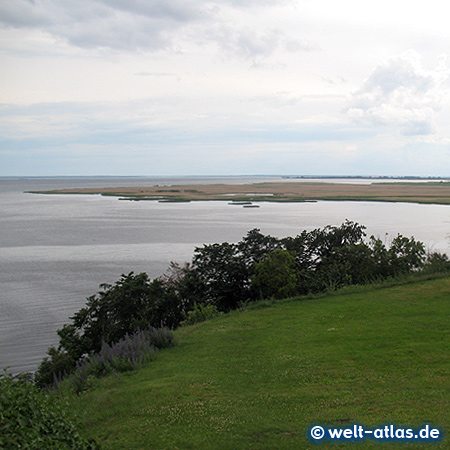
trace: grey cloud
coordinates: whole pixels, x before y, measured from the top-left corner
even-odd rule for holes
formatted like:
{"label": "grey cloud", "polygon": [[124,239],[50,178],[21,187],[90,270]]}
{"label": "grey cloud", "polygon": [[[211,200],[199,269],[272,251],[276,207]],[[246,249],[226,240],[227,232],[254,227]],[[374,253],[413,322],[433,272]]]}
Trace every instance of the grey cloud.
{"label": "grey cloud", "polygon": [[216,43],[220,49],[230,55],[234,55],[244,59],[251,60],[254,65],[259,65],[261,61],[271,56],[278,51],[292,52],[312,50],[314,47],[306,43],[302,43],[297,40],[292,39],[281,30],[277,29],[253,28],[242,28],[220,23],[221,24],[204,31],[207,37],[207,41]]}
{"label": "grey cloud", "polygon": [[264,7],[269,6],[284,6],[295,3],[293,0],[257,0],[259,1],[251,0],[223,0],[220,4],[226,3],[230,4],[236,7],[245,8],[252,8],[264,6]]}
{"label": "grey cloud", "polygon": [[21,28],[24,27],[32,27],[46,25],[51,23],[51,18],[45,14],[45,8],[36,7],[32,1],[26,0],[17,0],[15,1],[6,1],[0,2],[0,21],[3,25]]}
{"label": "grey cloud", "polygon": [[279,32],[272,30],[261,32],[257,32],[246,29],[237,31],[231,30],[227,35],[231,38],[228,42],[227,47],[242,54],[243,56],[252,58],[261,56],[262,55],[270,55],[281,45],[283,36]]}
{"label": "grey cloud", "polygon": [[163,49],[178,49],[179,44],[190,40],[198,45],[205,45],[213,42],[221,49],[229,53],[255,61],[270,56],[277,50],[294,51],[310,49],[308,45],[288,37],[281,29],[268,29],[265,25],[249,27],[228,22],[222,16],[221,11],[225,8],[230,8],[236,14],[252,14],[258,9],[289,4],[291,0],[265,0],[258,2],[235,0],[214,1],[206,3],[193,0],[67,0],[63,1],[53,0],[1,0],[0,5],[0,26],[19,28],[33,28],[42,30],[58,39],[62,39],[74,46],[91,49],[104,48],[133,51],[137,50],[152,51]]}
{"label": "grey cloud", "polygon": [[430,120],[424,120],[420,121],[420,120],[415,121],[413,120],[404,125],[403,131],[403,135],[407,136],[428,135],[434,134],[436,131],[436,127],[434,123]]}
{"label": "grey cloud", "polygon": [[168,18],[180,22],[187,22],[196,19],[200,9],[197,2],[186,0],[161,0],[157,1],[139,0],[99,0],[99,2],[110,8],[112,8],[130,13],[144,15],[153,18]]}
{"label": "grey cloud", "polygon": [[128,15],[118,15],[105,18],[99,17],[76,23],[68,29],[64,29],[65,25],[57,27],[58,35],[63,36],[70,43],[76,46],[84,48],[110,48],[120,50],[136,50],[140,49],[153,50],[170,47],[172,43],[171,35],[165,34],[166,26],[153,20],[146,20],[141,17],[131,17]]}
{"label": "grey cloud", "polygon": [[201,9],[194,0],[152,0],[148,1],[140,0],[67,0],[63,2],[56,0],[42,0],[38,1],[26,0],[3,0],[0,4],[0,22],[13,26],[28,26],[46,24],[55,24],[59,21],[85,21],[96,17],[105,18],[124,13],[149,17],[155,20],[160,19],[182,22],[188,22],[197,18]]}
{"label": "grey cloud", "polygon": [[103,47],[117,49],[142,49],[153,50],[170,46],[172,42],[174,34],[185,25],[200,19],[198,2],[191,0],[155,0],[151,1],[135,0],[69,0],[62,2],[55,0],[42,0],[38,2],[32,2],[28,0],[5,0],[0,3],[0,22],[3,26],[19,28],[39,28],[58,38],[64,39],[76,46],[87,48]]}
{"label": "grey cloud", "polygon": [[418,135],[431,134],[435,132],[434,116],[441,106],[442,98],[441,85],[449,76],[449,72],[443,60],[433,70],[427,70],[423,67],[421,58],[419,54],[412,50],[391,58],[376,68],[359,89],[352,94],[350,105],[348,113],[353,119],[376,125],[398,127],[403,135]]}

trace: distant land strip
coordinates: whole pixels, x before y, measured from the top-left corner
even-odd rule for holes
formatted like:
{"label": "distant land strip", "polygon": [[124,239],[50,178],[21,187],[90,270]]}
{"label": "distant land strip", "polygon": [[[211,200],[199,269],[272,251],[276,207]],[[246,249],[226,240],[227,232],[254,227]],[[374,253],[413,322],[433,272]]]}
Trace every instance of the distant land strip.
{"label": "distant land strip", "polygon": [[147,200],[171,202],[180,202],[218,200],[233,202],[298,202],[322,200],[347,201],[376,201],[422,203],[433,204],[450,204],[450,183],[442,181],[430,182],[351,184],[318,182],[269,182],[249,184],[225,184],[189,185],[126,187],[89,188],[56,190],[48,191],[36,191],[32,193],[49,194],[98,194],[108,196],[116,196],[124,200],[142,201]]}

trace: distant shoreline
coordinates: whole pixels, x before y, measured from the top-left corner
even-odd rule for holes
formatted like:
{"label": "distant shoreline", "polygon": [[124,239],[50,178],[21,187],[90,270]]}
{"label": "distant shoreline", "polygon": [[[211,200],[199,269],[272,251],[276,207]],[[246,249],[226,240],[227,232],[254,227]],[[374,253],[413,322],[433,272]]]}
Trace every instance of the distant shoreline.
{"label": "distant shoreline", "polygon": [[[67,189],[44,191],[32,191],[39,194],[95,194],[117,197],[122,200],[143,201],[178,202],[202,201],[259,202],[298,202],[322,200],[347,201],[368,201],[401,202],[432,204],[450,204],[450,183],[447,179],[429,178],[430,182],[413,182],[411,177],[396,178],[391,180],[405,180],[405,182],[385,182],[366,184],[352,184],[325,182],[293,181],[255,183],[251,184],[198,184],[162,186],[157,185],[134,187],[115,187]],[[391,178],[385,177],[373,178],[385,180]]]}

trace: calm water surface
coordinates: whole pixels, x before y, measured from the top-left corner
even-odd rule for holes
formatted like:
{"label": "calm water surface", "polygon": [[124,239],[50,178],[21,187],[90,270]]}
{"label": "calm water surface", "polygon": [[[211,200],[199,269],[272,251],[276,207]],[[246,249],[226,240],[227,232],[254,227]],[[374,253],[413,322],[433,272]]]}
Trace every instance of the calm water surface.
{"label": "calm water surface", "polygon": [[366,225],[368,236],[372,234],[388,241],[400,233],[423,241],[429,249],[449,253],[450,210],[448,206],[365,202],[326,202],[286,204],[278,203],[260,203],[260,208],[244,208],[221,202],[170,203],[121,201],[110,197],[74,195],[70,196],[29,194],[23,191],[78,187],[130,186],[199,183],[242,183],[262,181],[280,181],[279,178],[195,178],[66,178],[0,179],[0,368],[8,366],[13,372],[35,370],[49,346],[58,343],[56,330],[69,320],[70,316],[84,305],[86,297],[96,293],[100,283],[114,283],[122,273],[146,271],[152,278],[161,275],[171,261],[183,262],[191,259],[195,247],[209,243],[240,240],[251,228],[259,228],[264,233],[279,237],[294,236],[302,231],[330,225],[340,225],[346,218]]}

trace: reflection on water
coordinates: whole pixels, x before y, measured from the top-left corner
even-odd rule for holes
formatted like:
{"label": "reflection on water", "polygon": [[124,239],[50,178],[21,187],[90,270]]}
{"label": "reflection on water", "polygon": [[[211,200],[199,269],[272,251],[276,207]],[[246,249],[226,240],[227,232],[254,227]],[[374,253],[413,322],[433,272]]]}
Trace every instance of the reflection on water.
{"label": "reflection on water", "polygon": [[[146,271],[152,278],[162,274],[171,261],[185,262],[191,259],[195,247],[208,243],[240,240],[251,228],[259,228],[264,233],[279,237],[294,236],[302,231],[330,225],[339,225],[346,219],[367,225],[367,232],[388,241],[399,233],[423,241],[428,248],[449,253],[450,208],[446,206],[364,202],[260,203],[260,208],[242,208],[228,205],[228,201],[218,202],[169,203],[147,202],[123,202],[111,197],[42,195],[26,194],[22,191],[69,187],[127,185],[143,184],[144,179],[80,179],[0,180],[0,301],[0,367],[10,366],[13,371],[35,370],[49,346],[57,343],[56,329],[66,323],[71,315],[84,305],[86,297],[95,293],[100,283],[114,283],[122,273]],[[155,179],[145,179],[147,183],[155,183]],[[186,180],[178,180],[179,185]],[[160,185],[164,180],[158,179]]]}

